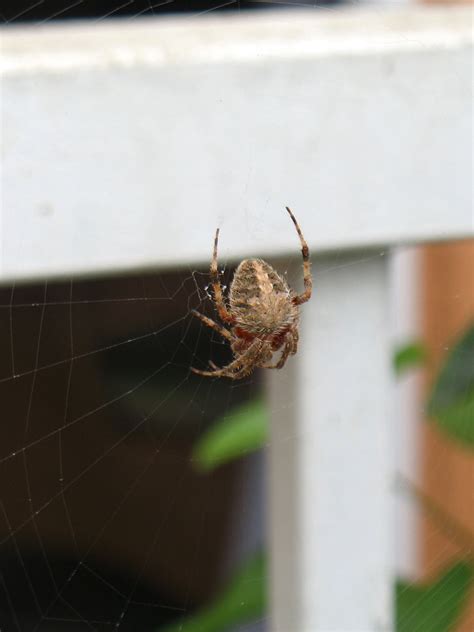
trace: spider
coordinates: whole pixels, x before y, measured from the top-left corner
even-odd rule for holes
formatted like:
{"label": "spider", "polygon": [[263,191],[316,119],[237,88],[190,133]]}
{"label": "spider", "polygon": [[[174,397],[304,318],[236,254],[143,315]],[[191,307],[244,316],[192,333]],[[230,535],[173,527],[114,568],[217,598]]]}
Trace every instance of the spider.
{"label": "spider", "polygon": [[[290,209],[286,206],[300,239],[304,273],[304,292],[298,295],[290,288],[285,280],[268,263],[261,259],[245,259],[238,266],[230,286],[229,295],[229,306],[226,305],[218,275],[217,251],[218,247],[219,227],[216,231],[210,273],[216,310],[221,320],[230,330],[195,310],[191,312],[205,324],[216,331],[230,343],[234,358],[227,366],[219,368],[212,362],[208,363],[213,370],[207,371],[190,368],[193,372],[203,376],[226,377],[233,379],[240,379],[248,375],[257,368],[281,369],[285,364],[289,356],[296,353],[298,341],[299,306],[310,299],[312,292],[312,277],[310,269],[309,250],[297,221]],[[281,355],[277,362],[272,363],[273,354],[281,349]]]}

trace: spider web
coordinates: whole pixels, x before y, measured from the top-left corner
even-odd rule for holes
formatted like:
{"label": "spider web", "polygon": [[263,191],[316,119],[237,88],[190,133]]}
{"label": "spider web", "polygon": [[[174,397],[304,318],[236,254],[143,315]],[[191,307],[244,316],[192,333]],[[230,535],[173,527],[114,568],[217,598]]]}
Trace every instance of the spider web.
{"label": "spider web", "polygon": [[[190,366],[210,354],[219,363],[229,357],[227,348],[189,315],[190,305],[206,310],[205,274],[195,271],[186,274],[152,275],[96,281],[53,282],[3,289],[1,307],[2,337],[11,349],[5,357],[0,386],[8,415],[8,431],[2,440],[2,505],[3,587],[14,616],[5,629],[58,629],[52,623],[95,629],[157,629],[160,623],[174,619],[204,598],[226,570],[225,542],[236,528],[230,521],[232,506],[226,499],[245,472],[234,469],[209,479],[192,471],[192,445],[199,435],[217,416],[260,391],[256,376],[237,385],[201,379],[190,372]],[[220,501],[218,519],[213,521],[212,497]]]}
{"label": "spider web", "polygon": [[[0,462],[1,617],[1,631],[104,630],[157,630],[208,602],[241,559],[264,544],[262,456],[257,455],[205,477],[195,471],[192,450],[197,438],[218,418],[261,393],[261,376],[257,373],[237,383],[204,379],[191,373],[190,366],[204,367],[209,359],[221,366],[230,360],[229,348],[219,337],[190,315],[193,307],[212,316],[207,270],[186,269],[170,273],[155,273],[88,280],[49,281],[5,287],[0,290],[0,339],[3,352],[0,364],[0,395],[3,411]],[[6,23],[51,21],[57,19],[126,17],[130,19],[181,11],[197,14],[218,10],[252,9],[268,5],[335,7],[338,3],[237,1],[210,3],[174,0],[94,3],[83,0],[66,4],[46,1],[12,3],[2,11]],[[225,267],[222,282],[228,286],[233,267]],[[403,464],[412,476],[415,468],[411,462]]]}
{"label": "spider web", "polygon": [[[210,358],[222,365],[231,357],[225,344],[190,314],[192,307],[211,314],[207,272],[191,270],[179,273],[155,274],[87,281],[51,282],[2,288],[0,304],[1,337],[10,353],[4,354],[0,388],[6,414],[3,426],[1,465],[1,505],[2,585],[7,605],[2,630],[137,629],[158,630],[163,623],[182,618],[211,596],[238,559],[263,544],[262,462],[259,456],[205,479],[193,470],[192,449],[195,440],[216,418],[260,393],[261,385],[258,373],[237,383],[202,378],[191,373],[189,368]],[[224,284],[232,271],[226,268]]]}

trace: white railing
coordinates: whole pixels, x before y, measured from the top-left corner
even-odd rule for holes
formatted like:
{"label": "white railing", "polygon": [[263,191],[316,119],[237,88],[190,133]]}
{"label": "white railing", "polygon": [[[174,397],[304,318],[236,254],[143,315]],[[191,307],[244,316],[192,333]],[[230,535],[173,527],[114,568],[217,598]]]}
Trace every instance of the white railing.
{"label": "white railing", "polygon": [[269,472],[272,624],[275,631],[365,631],[392,628],[393,545],[393,467],[389,311],[387,283],[388,249],[394,244],[472,236],[472,104],[471,100],[472,34],[470,9],[432,10],[418,8],[400,11],[301,12],[195,19],[7,28],[3,36],[2,75],[3,166],[1,282],[203,264],[209,260],[210,239],[217,224],[222,227],[221,261],[236,261],[250,254],[288,256],[299,251],[297,241],[283,208],[288,203],[295,211],[314,255],[315,297],[302,311],[300,352],[284,371],[267,374],[272,427]]}

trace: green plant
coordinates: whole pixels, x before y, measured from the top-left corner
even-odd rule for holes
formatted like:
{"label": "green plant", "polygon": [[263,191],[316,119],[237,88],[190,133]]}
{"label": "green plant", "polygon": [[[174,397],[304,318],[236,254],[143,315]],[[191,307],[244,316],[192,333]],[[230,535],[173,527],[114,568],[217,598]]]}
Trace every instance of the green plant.
{"label": "green plant", "polygon": [[251,452],[261,449],[267,440],[267,429],[268,425],[266,409],[262,399],[258,399],[240,406],[229,413],[205,433],[197,443],[193,452],[193,462],[198,470],[211,471],[217,467]]}
{"label": "green plant", "polygon": [[440,574],[432,583],[423,585],[416,585],[400,581],[396,585],[396,632],[412,632],[417,630],[429,632],[445,632],[452,629],[459,617],[466,602],[473,579],[473,570],[472,565],[462,562],[453,565]]}
{"label": "green plant", "polygon": [[197,614],[164,628],[159,632],[222,632],[234,625],[254,620],[261,616],[265,609],[265,561],[263,553],[258,553],[244,563],[233,578],[212,604],[202,610]]}
{"label": "green plant", "polygon": [[455,344],[438,376],[428,402],[428,413],[445,433],[457,441],[472,449],[474,445],[474,325],[473,323]]}
{"label": "green plant", "polygon": [[426,348],[420,341],[414,341],[410,343],[397,348],[393,356],[393,367],[396,374],[400,375],[404,373],[409,369],[414,368],[426,362],[428,355]]}

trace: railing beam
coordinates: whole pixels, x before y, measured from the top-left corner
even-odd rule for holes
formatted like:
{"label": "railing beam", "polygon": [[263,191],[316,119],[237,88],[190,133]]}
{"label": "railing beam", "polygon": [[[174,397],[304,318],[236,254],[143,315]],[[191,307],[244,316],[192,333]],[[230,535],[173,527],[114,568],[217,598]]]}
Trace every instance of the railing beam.
{"label": "railing beam", "polygon": [[287,256],[295,248],[295,236],[283,207],[292,206],[313,251],[324,252],[472,235],[471,141],[472,135],[471,79],[473,38],[470,8],[436,9],[413,7],[405,10],[269,13],[231,18],[153,20],[3,29],[0,65],[2,92],[2,251],[0,255],[0,282],[136,271],[168,267],[207,265],[214,229],[220,224],[222,259],[237,261],[248,255]]}

